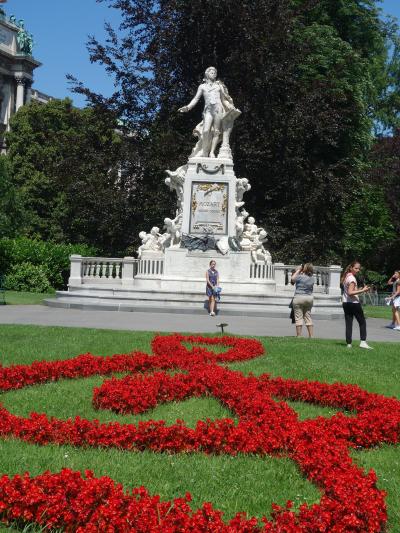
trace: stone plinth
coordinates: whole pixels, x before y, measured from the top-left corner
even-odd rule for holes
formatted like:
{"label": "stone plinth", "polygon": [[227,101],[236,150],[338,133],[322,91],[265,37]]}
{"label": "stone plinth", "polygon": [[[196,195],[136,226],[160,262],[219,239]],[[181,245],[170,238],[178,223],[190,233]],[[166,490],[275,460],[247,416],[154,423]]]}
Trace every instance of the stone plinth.
{"label": "stone plinth", "polygon": [[199,157],[194,157],[189,159],[184,185],[184,192],[182,230],[184,234],[198,235],[211,234],[217,239],[223,237],[236,237],[235,225],[236,219],[235,205],[236,197],[236,179],[233,169],[233,163],[231,159],[226,159]]}

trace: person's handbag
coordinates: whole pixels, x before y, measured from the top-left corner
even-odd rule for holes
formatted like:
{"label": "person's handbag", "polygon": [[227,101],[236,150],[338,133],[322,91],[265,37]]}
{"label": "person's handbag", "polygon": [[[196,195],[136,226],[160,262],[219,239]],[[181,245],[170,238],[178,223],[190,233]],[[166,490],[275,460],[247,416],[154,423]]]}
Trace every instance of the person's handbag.
{"label": "person's handbag", "polygon": [[220,301],[221,297],[221,293],[222,291],[221,287],[217,286],[216,286],[214,287],[213,288],[213,294],[216,300],[219,301]]}
{"label": "person's handbag", "polygon": [[292,310],[291,311],[289,317],[291,320],[292,324],[295,323],[294,309],[293,306],[293,297],[288,307]]}

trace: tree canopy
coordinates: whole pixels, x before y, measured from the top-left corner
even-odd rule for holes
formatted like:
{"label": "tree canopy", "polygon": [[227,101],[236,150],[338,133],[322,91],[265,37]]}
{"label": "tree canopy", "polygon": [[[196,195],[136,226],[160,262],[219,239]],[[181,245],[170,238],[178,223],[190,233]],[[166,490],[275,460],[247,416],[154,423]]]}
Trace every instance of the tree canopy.
{"label": "tree canopy", "polygon": [[73,108],[71,100],[52,100],[46,106],[34,102],[21,108],[12,118],[10,131],[7,135],[9,167],[13,182],[24,209],[23,233],[28,236],[59,242],[89,243],[109,253],[124,250],[132,238],[133,230],[130,222],[132,218],[131,189],[121,168],[123,161],[121,137],[116,130],[117,123],[111,114],[90,108],[82,109]]}

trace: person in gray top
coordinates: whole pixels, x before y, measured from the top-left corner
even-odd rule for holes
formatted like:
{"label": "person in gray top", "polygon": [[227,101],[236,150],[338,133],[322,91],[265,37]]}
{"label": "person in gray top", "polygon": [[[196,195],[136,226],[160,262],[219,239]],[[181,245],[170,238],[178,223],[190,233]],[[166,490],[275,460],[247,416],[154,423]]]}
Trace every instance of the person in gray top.
{"label": "person in gray top", "polygon": [[311,317],[311,311],[313,304],[313,289],[315,281],[313,274],[313,265],[310,263],[306,263],[298,268],[293,274],[290,281],[295,284],[295,292],[293,300],[293,306],[295,318],[296,332],[296,336],[298,337],[302,336],[302,330],[303,324],[305,324],[310,338],[313,337],[313,323]]}

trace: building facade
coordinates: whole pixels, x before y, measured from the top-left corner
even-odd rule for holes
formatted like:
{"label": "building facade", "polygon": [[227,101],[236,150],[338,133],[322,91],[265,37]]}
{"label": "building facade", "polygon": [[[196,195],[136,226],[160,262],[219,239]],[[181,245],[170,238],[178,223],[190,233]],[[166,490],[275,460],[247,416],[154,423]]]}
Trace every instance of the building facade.
{"label": "building facade", "polygon": [[42,103],[48,102],[52,98],[36,90],[32,90],[35,69],[42,64],[32,57],[33,37],[25,30],[23,20],[18,21],[12,16],[8,18],[0,7],[0,151],[5,152],[4,134],[8,130],[11,116],[23,105],[34,99]]}

